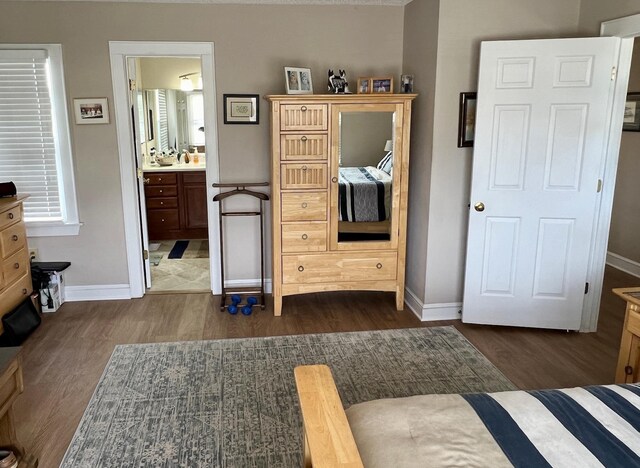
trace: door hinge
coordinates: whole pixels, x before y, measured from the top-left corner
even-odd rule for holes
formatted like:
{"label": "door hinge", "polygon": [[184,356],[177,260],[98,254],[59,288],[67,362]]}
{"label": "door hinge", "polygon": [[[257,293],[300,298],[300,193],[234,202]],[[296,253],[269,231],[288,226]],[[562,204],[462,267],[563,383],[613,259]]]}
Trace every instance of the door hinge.
{"label": "door hinge", "polygon": [[132,91],[136,90],[137,89],[136,86],[137,85],[135,80],[131,79],[129,79],[129,90]]}
{"label": "door hinge", "polygon": [[149,258],[149,251],[145,249],[144,251],[143,249],[143,258],[144,260],[148,260]]}
{"label": "door hinge", "polygon": [[137,168],[137,177],[139,178],[143,178],[143,172],[142,168]]}
{"label": "door hinge", "polygon": [[598,179],[597,184],[597,193],[600,193],[602,191],[603,183],[602,179]]}
{"label": "door hinge", "polygon": [[587,282],[586,281],[585,286],[584,294],[588,294],[589,290],[589,283]]}
{"label": "door hinge", "polygon": [[612,67],[611,76],[611,81],[615,81],[617,74],[617,69],[614,65],[614,67]]}

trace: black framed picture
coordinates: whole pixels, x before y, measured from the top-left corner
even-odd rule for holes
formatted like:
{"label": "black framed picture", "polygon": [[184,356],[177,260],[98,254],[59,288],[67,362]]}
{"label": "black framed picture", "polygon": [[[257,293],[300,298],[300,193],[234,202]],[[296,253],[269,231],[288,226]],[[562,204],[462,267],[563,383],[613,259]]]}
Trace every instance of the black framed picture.
{"label": "black framed picture", "polygon": [[255,125],[259,124],[259,94],[223,94],[224,104],[223,108],[224,118],[224,124],[251,124]]}
{"label": "black framed picture", "polygon": [[459,112],[458,147],[472,147],[474,143],[477,93],[475,92],[465,92],[460,93]]}
{"label": "black framed picture", "polygon": [[631,131],[640,132],[640,92],[634,92],[628,93],[625,105],[623,125],[623,131]]}

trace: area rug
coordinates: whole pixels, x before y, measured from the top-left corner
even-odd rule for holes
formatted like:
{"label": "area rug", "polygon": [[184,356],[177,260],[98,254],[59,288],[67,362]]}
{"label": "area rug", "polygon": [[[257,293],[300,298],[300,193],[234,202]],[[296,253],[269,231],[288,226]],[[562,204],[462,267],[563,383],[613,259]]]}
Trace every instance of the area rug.
{"label": "area rug", "polygon": [[209,258],[209,247],[208,240],[178,240],[174,242],[163,242],[159,248],[158,251],[166,254],[166,258],[171,259],[178,259]]}
{"label": "area rug", "polygon": [[330,367],[345,406],[374,399],[432,393],[449,393],[510,390],[516,388],[453,327],[413,329],[171,343],[124,345],[116,346],[61,465],[66,468],[81,467],[302,467],[301,420],[292,369],[297,365],[324,363]]}

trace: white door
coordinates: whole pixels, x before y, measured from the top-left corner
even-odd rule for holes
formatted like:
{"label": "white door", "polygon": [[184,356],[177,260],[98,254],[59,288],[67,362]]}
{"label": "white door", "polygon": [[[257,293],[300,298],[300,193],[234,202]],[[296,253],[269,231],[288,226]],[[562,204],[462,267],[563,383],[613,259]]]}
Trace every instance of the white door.
{"label": "white door", "polygon": [[619,38],[584,38],[571,39],[487,42],[482,44],[479,76],[466,271],[462,321],[472,323],[578,330],[580,326],[589,258],[610,122]]}
{"label": "white door", "polygon": [[144,189],[143,164],[143,158],[141,150],[142,141],[146,138],[146,131],[141,127],[145,127],[141,122],[142,115],[141,112],[142,94],[137,85],[137,71],[135,62],[135,58],[127,58],[127,72],[129,80],[129,106],[131,110],[132,130],[133,145],[135,154],[135,158],[139,204],[139,211],[142,239],[141,239],[145,277],[145,284],[146,288],[151,288],[150,256],[149,251],[149,239],[146,212],[146,202]]}

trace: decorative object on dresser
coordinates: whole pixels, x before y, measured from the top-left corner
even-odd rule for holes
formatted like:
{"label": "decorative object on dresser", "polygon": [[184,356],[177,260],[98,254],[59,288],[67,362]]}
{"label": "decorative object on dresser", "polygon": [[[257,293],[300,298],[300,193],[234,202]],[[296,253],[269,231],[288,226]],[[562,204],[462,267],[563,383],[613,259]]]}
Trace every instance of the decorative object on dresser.
{"label": "decorative object on dresser", "polygon": [[414,77],[413,75],[406,74],[402,74],[404,75],[401,75],[401,83],[400,92],[403,93],[413,93],[413,89]]}
{"label": "decorative object on dresser", "polygon": [[640,287],[634,287],[632,288],[619,288],[613,289],[613,292],[627,302],[618,360],[616,371],[615,382],[619,384],[640,382]]}
{"label": "decorative object on dresser", "polygon": [[328,70],[328,92],[335,94],[350,94],[346,77],[346,71],[339,69],[339,75],[336,75],[333,70]]}
{"label": "decorative object on dresser", "polygon": [[109,111],[107,98],[74,98],[75,119],[75,123],[80,125],[89,124],[109,124]]}
{"label": "decorative object on dresser", "polygon": [[473,147],[475,131],[475,122],[476,112],[477,92],[465,92],[460,93],[459,110],[458,147]]}
{"label": "decorative object on dresser", "polygon": [[[409,148],[409,136],[412,94],[368,95],[266,96],[271,103],[272,145],[272,217],[274,314],[280,316],[283,296],[333,290],[374,290],[395,292],[397,310],[404,308],[404,294]],[[388,139],[392,154],[385,153]]]}
{"label": "decorative object on dresser", "polygon": [[206,178],[205,171],[145,171],[144,176],[147,219],[150,240],[189,239],[208,239],[207,197],[206,192]]}
{"label": "decorative object on dresser", "polygon": [[313,88],[311,74],[311,70],[308,68],[284,67],[285,73],[286,94],[313,94]]}
{"label": "decorative object on dresser", "polygon": [[[26,229],[23,219],[24,215],[23,202],[28,196],[16,196],[18,197],[0,198],[0,258],[2,262],[2,267],[0,273],[0,317],[9,313],[27,298],[32,293],[32,284],[29,261],[29,255],[26,236]],[[4,330],[0,323],[0,335]]]}
{"label": "decorative object on dresser", "polygon": [[223,94],[224,103],[223,110],[225,124],[259,124],[259,94]]}
{"label": "decorative object on dresser", "polygon": [[0,183],[0,197],[15,197],[17,193],[17,189],[14,183],[12,182],[4,182]]}

